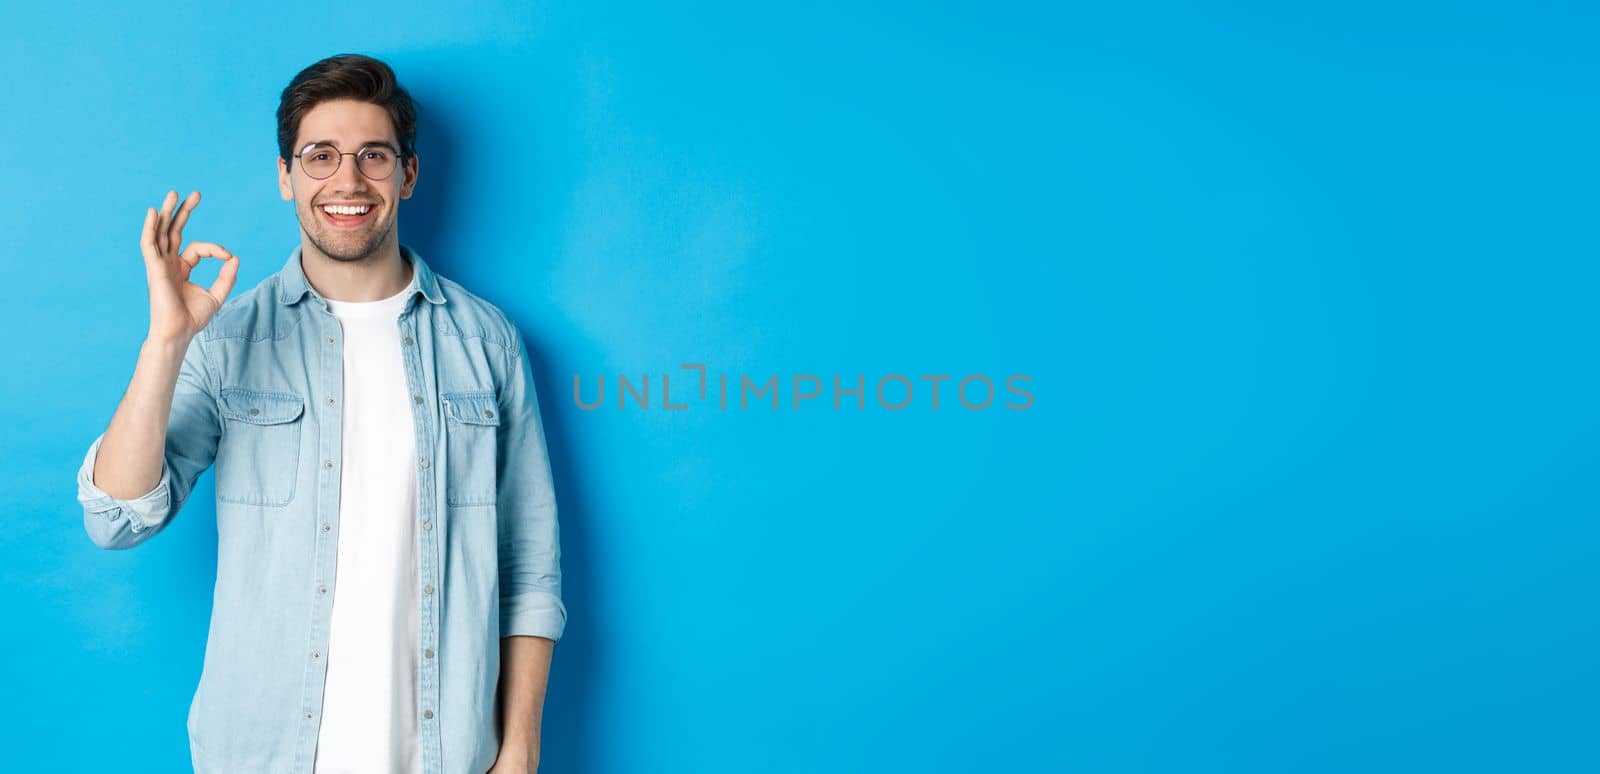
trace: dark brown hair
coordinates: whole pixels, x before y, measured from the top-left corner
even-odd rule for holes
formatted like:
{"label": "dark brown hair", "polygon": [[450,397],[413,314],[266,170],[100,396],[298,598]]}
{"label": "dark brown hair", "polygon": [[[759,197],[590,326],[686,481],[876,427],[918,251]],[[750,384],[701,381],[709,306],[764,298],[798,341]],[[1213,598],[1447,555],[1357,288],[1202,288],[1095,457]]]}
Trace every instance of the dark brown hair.
{"label": "dark brown hair", "polygon": [[303,116],[319,103],[334,99],[353,99],[379,105],[388,111],[400,144],[399,150],[407,156],[415,155],[416,111],[413,98],[398,82],[393,70],[381,60],[359,54],[341,54],[322,59],[299,72],[282,92],[277,112],[279,157],[286,166],[297,149],[293,147]]}

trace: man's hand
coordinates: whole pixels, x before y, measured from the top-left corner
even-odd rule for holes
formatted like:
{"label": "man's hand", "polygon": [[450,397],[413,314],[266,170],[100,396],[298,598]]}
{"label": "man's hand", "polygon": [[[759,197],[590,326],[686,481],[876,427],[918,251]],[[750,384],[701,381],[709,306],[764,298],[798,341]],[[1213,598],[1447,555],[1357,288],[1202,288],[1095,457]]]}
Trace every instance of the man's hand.
{"label": "man's hand", "polygon": [[538,750],[529,748],[519,745],[502,745],[497,760],[488,774],[536,774],[539,762]]}
{"label": "man's hand", "polygon": [[[177,191],[168,191],[160,211],[148,208],[141,238],[141,247],[147,272],[151,313],[149,340],[186,342],[204,328],[232,290],[237,276],[238,258],[219,244],[208,242],[192,242],[180,252],[183,229],[200,199],[199,191],[192,192],[174,214],[172,210],[177,201]],[[223,258],[224,264],[210,290],[189,281],[189,276],[202,257]]]}

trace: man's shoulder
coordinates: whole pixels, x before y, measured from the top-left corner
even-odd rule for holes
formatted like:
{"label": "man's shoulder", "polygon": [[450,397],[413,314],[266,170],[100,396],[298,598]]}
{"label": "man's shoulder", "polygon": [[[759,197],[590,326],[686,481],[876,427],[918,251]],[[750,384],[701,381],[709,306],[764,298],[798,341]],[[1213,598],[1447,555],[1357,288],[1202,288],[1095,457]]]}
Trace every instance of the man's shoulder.
{"label": "man's shoulder", "polygon": [[518,334],[508,315],[496,304],[469,290],[461,284],[444,276],[435,274],[446,302],[441,307],[451,325],[449,330],[441,328],[442,332],[467,337],[478,337],[503,347],[509,351],[514,351],[518,344]]}

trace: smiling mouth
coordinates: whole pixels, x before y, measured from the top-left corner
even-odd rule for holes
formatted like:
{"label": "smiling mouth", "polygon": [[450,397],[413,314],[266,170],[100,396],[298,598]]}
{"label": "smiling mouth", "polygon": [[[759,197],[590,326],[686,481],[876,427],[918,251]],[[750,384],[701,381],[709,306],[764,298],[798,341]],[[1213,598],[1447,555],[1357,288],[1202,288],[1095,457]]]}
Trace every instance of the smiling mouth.
{"label": "smiling mouth", "polygon": [[351,206],[319,205],[315,208],[327,222],[337,228],[352,228],[361,226],[374,216],[377,210],[376,205],[365,205]]}

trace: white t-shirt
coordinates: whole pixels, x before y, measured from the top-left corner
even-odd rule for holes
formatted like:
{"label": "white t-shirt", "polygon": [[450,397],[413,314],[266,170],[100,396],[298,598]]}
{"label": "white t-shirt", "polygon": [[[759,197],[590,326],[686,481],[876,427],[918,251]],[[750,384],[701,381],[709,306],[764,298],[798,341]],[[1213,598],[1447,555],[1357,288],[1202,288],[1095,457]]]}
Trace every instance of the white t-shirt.
{"label": "white t-shirt", "polygon": [[[414,272],[408,289],[386,299],[364,302],[326,300],[344,331],[343,441],[336,565],[323,709],[315,758],[315,774],[415,773],[419,770],[416,707],[418,612],[416,548],[417,488],[413,415],[397,319],[416,283]],[[313,396],[320,404],[330,396]]]}

